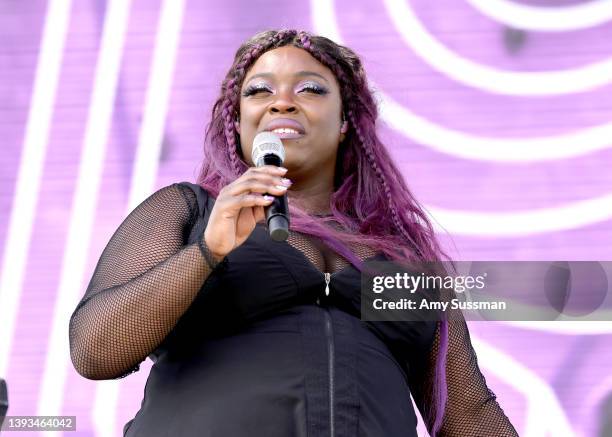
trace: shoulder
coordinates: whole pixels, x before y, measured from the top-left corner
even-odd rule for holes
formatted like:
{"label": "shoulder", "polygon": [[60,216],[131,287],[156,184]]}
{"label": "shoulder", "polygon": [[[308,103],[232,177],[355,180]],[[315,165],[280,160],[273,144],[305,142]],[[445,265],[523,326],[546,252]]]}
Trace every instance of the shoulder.
{"label": "shoulder", "polygon": [[168,214],[179,214],[191,217],[198,214],[198,202],[200,198],[205,197],[205,190],[198,186],[187,182],[176,182],[161,187],[151,194],[136,207],[135,210],[149,212],[155,216],[162,217]]}
{"label": "shoulder", "polygon": [[207,190],[197,184],[191,182],[184,181],[180,182],[176,182],[168,186],[175,187],[180,190],[184,192],[189,191],[193,193],[196,196],[200,194],[208,194]]}
{"label": "shoulder", "polygon": [[214,199],[208,190],[197,184],[185,181],[172,184],[177,186],[178,189],[182,191],[183,195],[186,196],[187,200],[200,215],[204,215],[204,210],[209,204],[210,200]]}

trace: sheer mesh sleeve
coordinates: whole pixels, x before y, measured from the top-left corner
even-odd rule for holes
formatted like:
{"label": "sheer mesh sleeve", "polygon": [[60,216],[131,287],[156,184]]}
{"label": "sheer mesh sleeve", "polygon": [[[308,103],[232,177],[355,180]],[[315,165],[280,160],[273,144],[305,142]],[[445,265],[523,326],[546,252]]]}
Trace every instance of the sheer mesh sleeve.
{"label": "sheer mesh sleeve", "polygon": [[84,295],[71,316],[69,328],[69,335],[71,359],[77,371],[88,379],[110,379],[124,376],[139,369],[139,364],[151,354],[173,328],[194,299],[212,270],[225,263],[225,259],[219,264],[208,251],[201,234],[197,243],[186,245],[187,237],[198,214],[197,200],[192,190],[174,183],[157,191],[133,210],[116,231],[103,251]]}
{"label": "sheer mesh sleeve", "polygon": [[[498,437],[519,436],[498,403],[495,395],[488,387],[484,376],[479,369],[476,354],[471,343],[468,327],[460,310],[449,310],[448,333],[448,347],[446,365],[447,391],[448,397],[440,431],[436,435],[436,437],[471,437],[494,436]],[[433,425],[431,418],[426,416],[425,409],[435,408],[431,402],[434,384],[434,370],[440,344],[440,323],[438,323],[432,348],[424,359],[410,363],[410,387],[417,406],[425,419],[428,430],[431,432]]]}

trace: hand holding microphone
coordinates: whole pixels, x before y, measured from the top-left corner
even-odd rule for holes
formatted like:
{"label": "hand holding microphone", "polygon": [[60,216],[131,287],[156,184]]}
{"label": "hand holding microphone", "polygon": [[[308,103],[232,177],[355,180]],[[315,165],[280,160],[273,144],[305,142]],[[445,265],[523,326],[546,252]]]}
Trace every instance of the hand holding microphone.
{"label": "hand holding microphone", "polygon": [[[285,151],[281,139],[275,134],[271,132],[260,132],[254,139],[252,151],[252,160],[258,168],[266,165],[270,165],[280,167],[285,159]],[[289,212],[286,193],[275,196],[271,204],[265,207],[265,212],[266,220],[270,237],[276,241],[284,241],[288,238],[289,226]]]}
{"label": "hand holding microphone", "polygon": [[244,242],[254,230],[257,222],[266,218],[270,234],[273,239],[286,239],[288,235],[289,217],[286,196],[286,191],[291,182],[282,177],[287,171],[281,167],[285,155],[281,140],[274,133],[262,132],[255,137],[253,148],[253,161],[258,166],[250,168],[236,180],[221,189],[212,209],[204,235],[205,243],[215,258],[219,260]]}

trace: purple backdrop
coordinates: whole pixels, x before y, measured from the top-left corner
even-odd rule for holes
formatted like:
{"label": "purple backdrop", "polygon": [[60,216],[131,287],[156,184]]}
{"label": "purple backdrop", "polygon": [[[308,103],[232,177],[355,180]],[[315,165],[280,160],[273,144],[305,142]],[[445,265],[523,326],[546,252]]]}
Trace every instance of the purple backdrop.
{"label": "purple backdrop", "polygon": [[[381,103],[381,132],[411,187],[438,224],[442,241],[455,258],[465,260],[611,260],[612,218],[612,1],[413,0],[257,1],[110,0],[106,1],[35,0],[27,2],[0,2],[0,248],[0,375],[9,381],[10,415],[77,415],[77,435],[115,435],[138,410],[150,362],[125,380],[96,382],[83,379],[72,369],[67,352],[67,320],[87,285],[101,251],[126,214],[154,189],[181,180],[193,180],[200,161],[203,131],[222,78],[240,42],[265,28],[294,27],[314,31],[351,47],[362,56]],[[480,366],[521,436],[603,436],[612,395],[611,352],[612,323],[471,323],[470,327]]]}

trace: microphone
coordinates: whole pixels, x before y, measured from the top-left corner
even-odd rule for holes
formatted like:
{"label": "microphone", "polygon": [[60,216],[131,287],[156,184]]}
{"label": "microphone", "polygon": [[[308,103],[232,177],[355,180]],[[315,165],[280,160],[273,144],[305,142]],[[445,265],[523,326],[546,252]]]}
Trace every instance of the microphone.
{"label": "microphone", "polygon": [[[285,157],[285,151],[281,139],[275,134],[271,132],[261,132],[254,137],[252,152],[252,160],[257,168],[266,165],[282,166]],[[286,193],[280,196],[275,196],[271,204],[265,207],[265,212],[267,225],[270,237],[276,241],[284,241],[288,238],[289,232],[289,212]]]}

